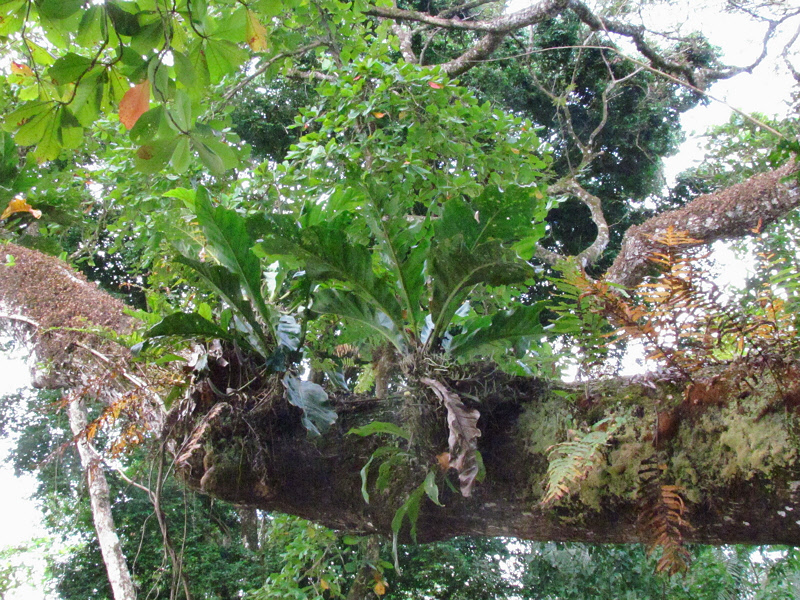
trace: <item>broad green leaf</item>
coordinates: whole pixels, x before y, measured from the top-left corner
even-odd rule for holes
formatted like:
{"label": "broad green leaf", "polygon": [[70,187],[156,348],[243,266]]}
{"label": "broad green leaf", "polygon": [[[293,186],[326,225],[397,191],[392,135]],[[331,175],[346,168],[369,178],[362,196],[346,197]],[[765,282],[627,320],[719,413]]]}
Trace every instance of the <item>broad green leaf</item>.
{"label": "broad green leaf", "polygon": [[186,313],[180,312],[168,315],[158,323],[145,332],[144,337],[149,338],[174,335],[188,338],[193,337],[200,337],[226,339],[231,339],[231,337],[227,332],[197,313]]}
{"label": "broad green leaf", "polygon": [[540,315],[546,304],[544,301],[531,306],[518,306],[507,311],[498,312],[491,316],[477,318],[464,324],[465,331],[453,337],[448,350],[454,356],[462,356],[474,353],[491,344],[501,342],[510,347],[515,340],[543,333],[543,328],[540,321]]}
{"label": "broad green leaf", "polygon": [[405,350],[405,344],[404,339],[393,321],[388,315],[354,292],[332,289],[323,289],[314,296],[313,310],[321,314],[330,314],[361,323],[371,328],[382,335],[396,347],[401,352]]}
{"label": "broad green leaf", "polygon": [[387,455],[394,455],[398,453],[399,449],[393,446],[381,446],[373,452],[368,461],[360,471],[361,480],[362,484],[361,489],[365,503],[369,504],[370,498],[368,488],[369,469],[374,460]]}
{"label": "broad green leaf", "polygon": [[221,17],[217,19],[217,26],[210,34],[214,39],[232,41],[234,44],[246,41],[246,16],[247,10],[243,5],[225,14]]}
{"label": "broad green leaf", "polygon": [[143,113],[136,121],[130,131],[130,137],[132,142],[140,145],[149,142],[155,138],[161,128],[165,115],[165,110],[163,105],[159,105]]}
{"label": "broad green leaf", "polygon": [[205,55],[210,79],[210,83],[215,84],[220,82],[224,76],[234,72],[248,57],[247,52],[243,50],[228,40],[205,39]]}
{"label": "broad green leaf", "polygon": [[212,135],[199,134],[193,131],[191,135],[193,148],[197,151],[204,163],[215,174],[220,175],[226,171],[239,166],[239,160],[234,150],[229,146]]}
{"label": "broad green leaf", "polygon": [[187,93],[183,90],[177,90],[175,94],[175,99],[170,114],[174,120],[175,124],[181,132],[186,132],[192,127],[192,114],[191,101]]}
{"label": "broad green leaf", "polygon": [[64,19],[76,13],[84,5],[84,0],[36,0],[36,4],[39,11],[40,15],[49,19]]}
{"label": "broad green leaf", "polygon": [[450,323],[457,309],[464,301],[472,288],[479,284],[495,286],[521,283],[535,274],[533,268],[518,257],[514,251],[503,247],[499,242],[491,241],[472,248],[466,244],[462,236],[459,234],[452,238],[439,240],[436,236],[431,249],[430,270],[432,281],[432,295],[430,308],[435,327],[429,342],[441,336]]}
{"label": "broad green leaf", "polygon": [[103,41],[104,36],[103,33],[105,29],[105,14],[101,6],[95,5],[85,10],[81,18],[76,39],[76,42],[81,46],[91,48]]}
{"label": "broad green leaf", "polygon": [[76,81],[78,79],[88,71],[93,62],[91,58],[83,56],[70,52],[56,61],[48,70],[48,74],[57,85],[62,85]]}
{"label": "broad green leaf", "polygon": [[100,113],[103,91],[105,84],[103,75],[105,71],[103,67],[98,66],[93,69],[82,78],[75,91],[75,95],[70,105],[70,109],[82,126],[87,127],[93,124],[96,120]]}
{"label": "broad green leaf", "polygon": [[[268,221],[255,220],[250,222],[253,229],[262,239],[257,246],[265,255],[274,257],[287,256],[302,263],[308,276],[313,280],[320,281],[335,279],[346,283],[358,297],[375,308],[367,312],[363,301],[347,316],[358,319],[368,316],[366,322],[388,336],[398,348],[397,334],[402,335],[404,321],[402,315],[402,309],[396,298],[394,288],[388,281],[376,277],[373,269],[372,254],[365,245],[348,242],[347,236],[341,234],[342,228],[346,227],[347,214],[327,223],[301,230],[295,220],[278,216],[270,216]],[[381,313],[388,317],[394,329],[386,322],[382,322]],[[338,311],[341,303],[336,303]]]}
{"label": "broad green leaf", "polygon": [[[56,117],[58,110],[51,105],[42,103],[23,108],[9,115],[7,120],[12,122],[19,120],[22,116],[23,123],[15,135],[14,140],[18,145],[25,146],[31,146],[37,144],[43,137],[47,128]],[[30,117],[23,116],[31,113]]]}
{"label": "broad green leaf", "polygon": [[189,138],[186,136],[181,136],[170,159],[170,163],[177,173],[183,173],[188,169],[191,159],[191,152]]}
{"label": "broad green leaf", "polygon": [[145,56],[155,49],[163,48],[164,42],[164,23],[159,19],[151,23],[143,24],[143,19],[139,18],[140,28],[132,37],[130,43],[130,48]]}
{"label": "broad green leaf", "polygon": [[410,434],[400,427],[392,423],[379,421],[375,421],[360,427],[352,428],[346,433],[357,435],[363,437],[375,434],[384,433],[400,437],[407,440],[410,440]]}
{"label": "broad green leaf", "polygon": [[168,163],[179,141],[177,137],[167,139],[159,138],[155,139],[150,142],[139,147],[135,153],[134,163],[138,171],[147,174],[154,174],[164,169]]}
{"label": "broad green leaf", "polygon": [[112,0],[105,3],[106,7],[107,13],[117,33],[122,36],[133,36],[137,34],[141,28],[136,14],[130,12],[124,8],[129,8],[136,11],[135,5],[128,2],[119,2]]}
{"label": "broad green leaf", "polygon": [[[244,218],[236,212],[221,206],[213,207],[205,187],[198,186],[195,198],[195,213],[208,243],[210,252],[224,267],[239,277],[248,297],[254,305],[262,321],[272,326],[275,311],[267,306],[261,293],[262,274],[260,261],[252,251],[253,244],[247,230]],[[277,336],[273,330],[273,335],[277,340]]]}
{"label": "broad green leaf", "polygon": [[11,0],[3,4],[0,13],[0,36],[7,36],[19,30],[25,20],[27,3],[25,0]]}
{"label": "broad green leaf", "polygon": [[397,550],[397,545],[400,531],[404,518],[408,516],[410,527],[410,534],[412,541],[416,542],[417,521],[419,513],[422,498],[425,493],[423,484],[414,490],[396,512],[393,518],[391,525],[393,536],[393,552],[395,563],[395,567],[399,572],[399,562]]}
{"label": "broad green leaf", "polygon": [[180,263],[192,268],[231,308],[235,310],[247,325],[247,331],[250,335],[249,343],[254,347],[257,352],[266,357],[269,353],[270,348],[261,330],[261,326],[256,318],[251,305],[244,297],[242,293],[242,287],[240,278],[225,267],[201,262],[185,256],[180,256],[175,259]]}
{"label": "broad green leaf", "polygon": [[176,77],[179,83],[191,90],[195,82],[195,76],[194,67],[188,56],[184,53],[173,50],[173,55]]}
{"label": "broad green leaf", "polygon": [[301,325],[290,315],[281,315],[275,328],[279,344],[291,350],[298,350],[300,345]]}
{"label": "broad green leaf", "polygon": [[53,104],[48,102],[31,102],[24,105],[8,114],[5,118],[3,125],[3,129],[10,133],[16,131],[38,115],[42,115],[53,107]]}
{"label": "broad green leaf", "polygon": [[439,489],[436,483],[436,472],[432,470],[428,472],[428,473],[423,483],[423,486],[426,494],[433,503],[439,506],[443,506],[439,499]]}
{"label": "broad green leaf", "polygon": [[56,60],[51,53],[41,46],[26,38],[25,43],[36,64],[44,66],[48,66],[54,64]]}
{"label": "broad green leaf", "polygon": [[303,411],[302,423],[312,437],[322,436],[337,419],[339,415],[327,406],[328,402],[327,394],[321,386],[312,382],[301,380],[288,372],[282,380],[286,391],[286,397],[289,402]]}
{"label": "broad green leaf", "polygon": [[286,5],[280,0],[257,0],[254,4],[255,8],[262,14],[267,17],[271,17],[276,16],[282,12]]}
{"label": "broad green leaf", "polygon": [[38,162],[43,162],[57,159],[62,149],[61,124],[63,115],[63,109],[56,109],[50,113],[46,121],[45,128],[42,136],[34,150],[34,155]]}
{"label": "broad green leaf", "polygon": [[414,223],[409,223],[403,201],[374,190],[370,193],[370,209],[367,213],[367,222],[377,242],[383,264],[390,270],[396,283],[402,308],[406,315],[406,321],[415,340],[420,338],[421,312],[421,297],[426,288],[424,278],[425,261],[428,257],[431,231],[427,220]]}

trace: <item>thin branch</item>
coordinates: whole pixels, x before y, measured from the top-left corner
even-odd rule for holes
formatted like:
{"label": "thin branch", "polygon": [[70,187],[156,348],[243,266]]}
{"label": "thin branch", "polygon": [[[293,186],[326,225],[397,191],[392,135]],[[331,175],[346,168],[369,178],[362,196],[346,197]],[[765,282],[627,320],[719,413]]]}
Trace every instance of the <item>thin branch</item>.
{"label": "thin branch", "polygon": [[36,328],[40,328],[40,324],[33,320],[22,315],[10,314],[0,314],[0,319],[4,319],[16,321],[23,322],[32,326]]}
{"label": "thin branch", "polygon": [[800,36],[800,27],[799,25],[789,42],[785,45],[781,55],[786,65],[796,82],[800,83],[800,71],[794,67],[789,58],[789,50],[796,42]]}
{"label": "thin branch", "polygon": [[[107,356],[94,349],[87,346],[81,342],[73,342],[76,346],[80,347],[89,352],[104,363],[111,365],[114,362]],[[134,375],[122,369],[121,374],[138,388],[147,391],[149,390],[148,386],[145,382]]]}
{"label": "thin branch", "polygon": [[[585,268],[598,260],[608,245],[610,238],[610,231],[602,209],[602,203],[600,198],[588,192],[572,177],[567,177],[549,187],[548,193],[555,195],[569,194],[577,198],[589,208],[592,220],[597,228],[597,235],[594,241],[590,246],[579,253],[575,257],[581,267]],[[566,256],[537,245],[534,252],[535,257],[552,266],[566,259]]]}
{"label": "thin branch", "polygon": [[223,95],[223,101],[227,102],[234,96],[254,80],[265,73],[272,65],[282,59],[303,54],[308,51],[326,45],[324,41],[319,40],[290,52],[286,52],[280,53],[268,60],[252,73],[245,78]]}

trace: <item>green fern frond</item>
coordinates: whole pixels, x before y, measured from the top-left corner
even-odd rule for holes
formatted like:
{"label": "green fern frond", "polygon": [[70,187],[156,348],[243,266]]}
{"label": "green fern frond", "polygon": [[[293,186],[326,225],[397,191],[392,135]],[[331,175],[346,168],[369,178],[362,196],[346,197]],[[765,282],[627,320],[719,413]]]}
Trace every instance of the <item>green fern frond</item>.
{"label": "green fern frond", "polygon": [[544,495],[541,501],[541,506],[547,506],[559,500],[570,493],[573,486],[587,477],[592,470],[599,464],[604,457],[605,448],[615,432],[622,423],[612,417],[600,421],[593,426],[591,431],[582,436],[577,436],[574,440],[560,443],[551,447],[548,452],[549,461],[546,486]]}

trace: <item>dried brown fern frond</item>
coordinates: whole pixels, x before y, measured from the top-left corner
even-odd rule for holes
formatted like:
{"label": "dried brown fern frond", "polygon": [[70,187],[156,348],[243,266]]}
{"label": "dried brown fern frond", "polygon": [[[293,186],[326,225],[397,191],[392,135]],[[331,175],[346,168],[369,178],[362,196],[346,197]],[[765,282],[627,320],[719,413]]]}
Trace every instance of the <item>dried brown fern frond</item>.
{"label": "dried brown fern frond", "polygon": [[658,456],[651,460],[643,463],[639,472],[641,485],[641,501],[637,527],[647,546],[648,556],[660,548],[661,554],[656,566],[656,571],[672,575],[689,570],[690,555],[683,542],[683,532],[691,526],[685,518],[686,508],[679,486],[663,484],[663,475],[667,466],[658,462]]}

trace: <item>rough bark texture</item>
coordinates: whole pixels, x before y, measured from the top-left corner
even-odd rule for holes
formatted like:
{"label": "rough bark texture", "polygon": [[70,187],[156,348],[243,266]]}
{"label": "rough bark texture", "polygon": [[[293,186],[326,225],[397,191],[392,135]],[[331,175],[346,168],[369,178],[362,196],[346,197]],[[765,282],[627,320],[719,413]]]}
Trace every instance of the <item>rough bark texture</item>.
{"label": "rough bark texture", "polygon": [[798,179],[798,163],[792,162],[772,172],[757,175],[742,183],[712,194],[702,195],[680,209],[660,214],[641,225],[632,227],[626,232],[621,250],[605,277],[610,281],[628,288],[634,286],[644,277],[650,266],[648,257],[659,246],[655,240],[670,227],[706,244],[719,240],[736,239],[758,231],[778,220],[800,204],[800,183]]}
{"label": "rough bark texture", "polygon": [[[654,459],[669,464],[672,478],[664,483],[683,487],[692,529],[685,532],[686,540],[709,543],[800,544],[800,469],[793,440],[799,423],[793,412],[785,411],[784,400],[765,379],[763,394],[752,395],[745,404],[732,397],[714,406],[681,403],[681,383],[614,380],[595,388],[590,395],[565,387],[567,397],[554,393],[542,382],[488,371],[463,380],[448,380],[448,384],[463,396],[481,398],[479,449],[486,469],[486,478],[466,499],[438,479],[444,509],[424,500],[419,519],[418,538],[424,542],[461,535],[513,536],[527,539],[624,543],[648,539],[648,532],[639,527],[641,474]],[[168,423],[182,422],[170,434],[180,443],[178,469],[189,485],[231,502],[299,515],[337,529],[370,534],[390,534],[394,513],[448,445],[444,414],[422,389],[414,399],[431,410],[413,435],[432,441],[430,453],[418,455],[397,471],[387,492],[374,490],[378,464],[374,464],[368,482],[370,504],[362,499],[360,471],[377,447],[390,441],[348,435],[350,429],[378,419],[408,425],[400,416],[408,399],[391,398],[381,401],[351,396],[336,398],[339,421],[329,433],[315,441],[307,437],[294,410],[273,397],[253,406],[252,400],[213,400],[202,381],[193,396],[174,409]],[[540,504],[546,473],[548,448],[567,439],[567,416],[578,423],[595,423],[601,416],[616,415],[630,424],[608,446],[604,456],[567,497],[544,509]],[[232,376],[222,369],[212,376],[220,382]],[[211,411],[201,408],[211,400]],[[654,445],[660,431],[659,449]]]}
{"label": "rough bark texture", "polygon": [[135,590],[116,530],[112,513],[109,487],[103,471],[102,460],[85,436],[85,430],[88,423],[86,409],[81,399],[75,399],[68,403],[68,416],[71,430],[76,437],[76,445],[82,466],[86,475],[93,519],[103,560],[105,564],[110,585],[115,600],[135,600],[136,596]]}

